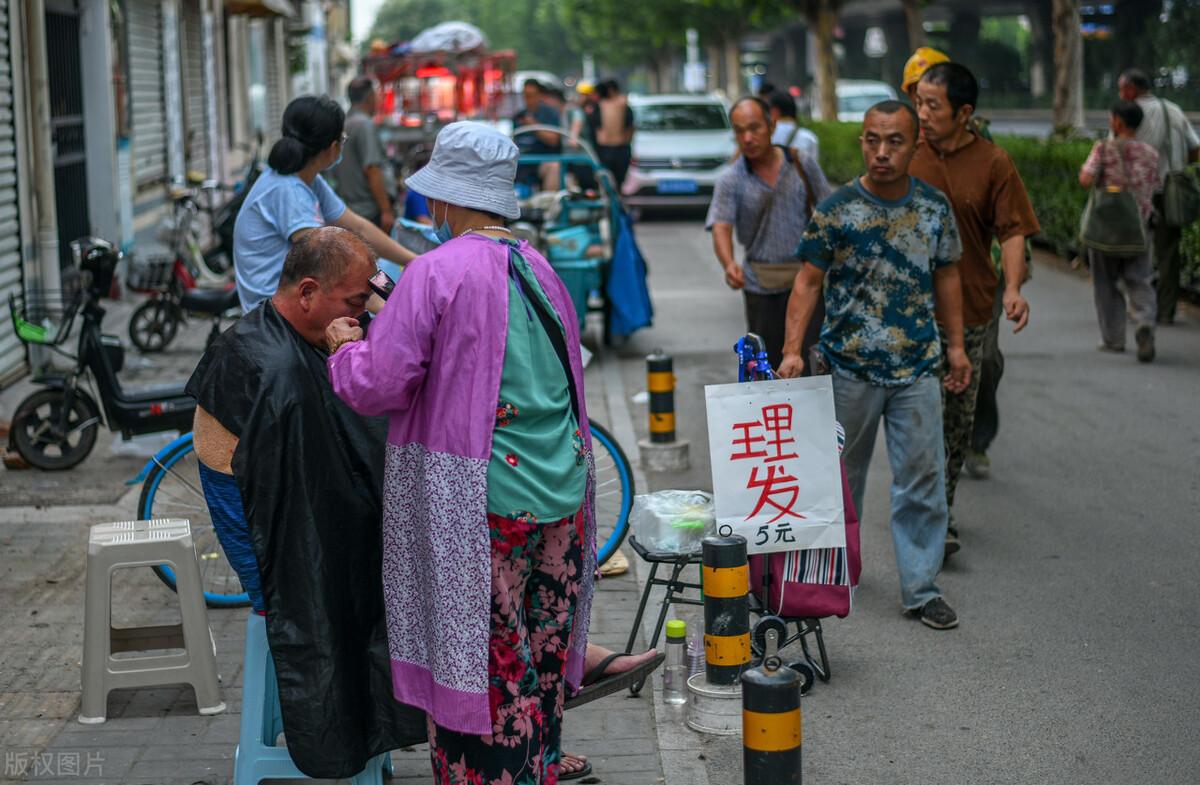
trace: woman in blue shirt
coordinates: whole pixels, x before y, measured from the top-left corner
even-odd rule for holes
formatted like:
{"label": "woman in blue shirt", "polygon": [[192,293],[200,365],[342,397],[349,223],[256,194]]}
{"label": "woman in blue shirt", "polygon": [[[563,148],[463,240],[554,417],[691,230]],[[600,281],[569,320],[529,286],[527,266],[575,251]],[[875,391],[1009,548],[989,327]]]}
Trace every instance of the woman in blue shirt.
{"label": "woman in blue shirt", "polygon": [[268,168],[254,183],[238,215],[234,236],[234,257],[237,286],[243,310],[248,311],[274,294],[286,255],[292,243],[305,233],[325,225],[334,225],[356,232],[382,258],[403,266],[416,255],[394,241],[376,226],[347,207],[319,174],[340,162],[346,137],[343,130],[345,116],[341,107],[327,96],[302,96],[292,101],[284,112],[281,137],[273,146],[268,157]]}

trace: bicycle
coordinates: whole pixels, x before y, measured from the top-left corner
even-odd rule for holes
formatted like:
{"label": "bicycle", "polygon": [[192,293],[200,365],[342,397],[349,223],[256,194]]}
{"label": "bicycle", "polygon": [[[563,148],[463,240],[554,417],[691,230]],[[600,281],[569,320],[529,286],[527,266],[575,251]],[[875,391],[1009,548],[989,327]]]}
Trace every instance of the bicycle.
{"label": "bicycle", "polygon": [[[213,528],[199,478],[199,470],[191,433],[186,433],[165,447],[147,462],[138,476],[129,481],[130,485],[142,482],[142,489],[137,508],[137,516],[142,519],[165,518],[189,518],[200,564],[206,602],[212,608],[248,607],[250,600],[235,572],[225,556]],[[631,464],[619,444],[604,427],[592,421],[593,449],[596,473],[597,568],[609,560],[626,537],[635,490]],[[170,589],[175,590],[175,574],[168,565],[153,565],[156,574]]]}

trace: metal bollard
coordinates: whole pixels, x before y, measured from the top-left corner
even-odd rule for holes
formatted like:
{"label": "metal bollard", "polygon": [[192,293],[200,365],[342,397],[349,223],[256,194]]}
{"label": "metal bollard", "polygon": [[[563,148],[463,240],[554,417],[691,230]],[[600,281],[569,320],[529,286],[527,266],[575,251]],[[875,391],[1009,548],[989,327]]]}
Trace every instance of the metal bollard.
{"label": "metal bollard", "polygon": [[650,442],[655,443],[669,443],[675,441],[675,403],[674,399],[675,379],[673,371],[673,359],[659,349],[647,357],[647,380],[649,396],[649,424]]}
{"label": "metal bollard", "polygon": [[745,672],[741,677],[743,706],[744,785],[802,785],[802,743],[801,678],[793,669],[783,666],[777,656],[766,657],[762,666]]}
{"label": "metal bollard", "polygon": [[703,573],[702,578],[705,614],[705,645],[707,682],[712,685],[736,685],[740,676],[751,660],[749,621],[749,574],[746,539],[739,534],[728,537],[706,537],[702,544]]}

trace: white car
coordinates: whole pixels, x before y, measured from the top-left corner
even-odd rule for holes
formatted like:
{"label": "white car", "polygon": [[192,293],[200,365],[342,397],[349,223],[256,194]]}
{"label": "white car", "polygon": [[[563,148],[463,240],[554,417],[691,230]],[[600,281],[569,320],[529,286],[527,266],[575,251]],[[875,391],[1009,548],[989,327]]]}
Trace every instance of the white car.
{"label": "white car", "polygon": [[[839,79],[836,84],[837,112],[837,120],[844,122],[861,122],[869,108],[877,103],[887,100],[896,100],[898,96],[894,88],[885,82],[868,80],[843,80]],[[822,119],[820,115],[819,97],[814,92],[813,99],[813,118]]]}
{"label": "white car", "polygon": [[622,190],[628,204],[640,206],[704,206],[710,203],[715,182],[728,167],[736,149],[726,103],[721,98],[698,95],[668,95],[642,96],[634,95],[629,98],[635,121],[632,162]]}

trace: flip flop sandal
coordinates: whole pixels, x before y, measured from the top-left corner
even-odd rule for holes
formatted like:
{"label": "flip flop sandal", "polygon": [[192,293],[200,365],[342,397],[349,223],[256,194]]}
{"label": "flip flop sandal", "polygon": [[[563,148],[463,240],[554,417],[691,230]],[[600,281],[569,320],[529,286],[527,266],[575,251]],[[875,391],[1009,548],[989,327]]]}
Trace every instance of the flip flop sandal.
{"label": "flip flop sandal", "polygon": [[564,774],[560,772],[558,776],[558,781],[563,781],[579,779],[587,777],[593,773],[593,769],[590,762],[585,762],[582,768],[574,772]]}
{"label": "flip flop sandal", "polygon": [[658,668],[665,659],[665,653],[660,652],[654,657],[626,671],[605,676],[603,675],[608,666],[618,658],[632,655],[628,653],[613,653],[604,659],[584,676],[580,690],[566,699],[564,703],[564,710],[571,709],[617,692],[645,680],[648,675]]}

